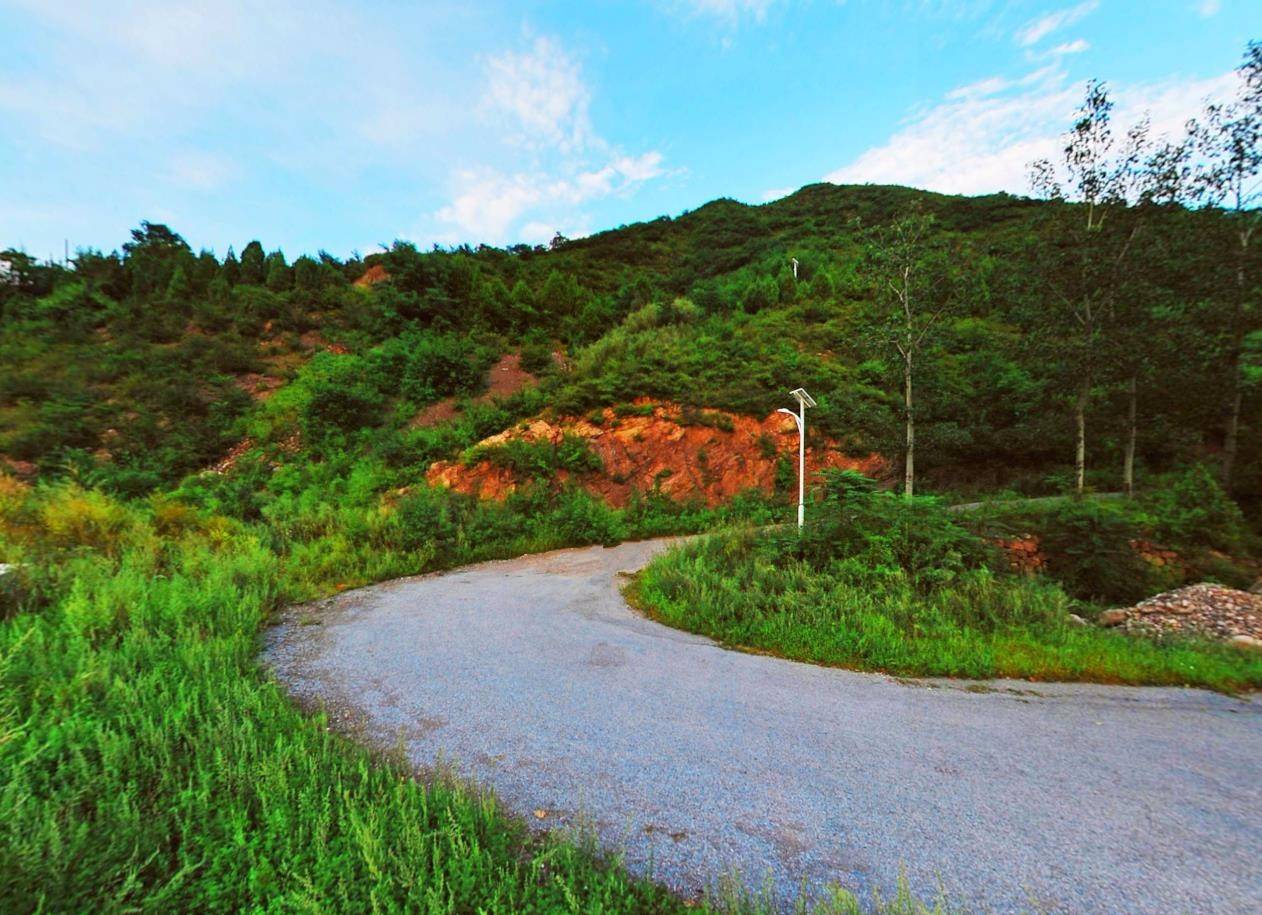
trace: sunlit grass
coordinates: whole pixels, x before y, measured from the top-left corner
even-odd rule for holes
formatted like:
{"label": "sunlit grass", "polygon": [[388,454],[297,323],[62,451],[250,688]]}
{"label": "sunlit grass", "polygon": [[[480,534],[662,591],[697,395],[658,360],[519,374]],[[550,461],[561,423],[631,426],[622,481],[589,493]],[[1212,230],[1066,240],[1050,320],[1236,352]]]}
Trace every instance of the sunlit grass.
{"label": "sunlit grass", "polygon": [[1070,601],[1054,582],[975,570],[928,589],[916,589],[900,570],[863,568],[841,560],[821,567],[779,552],[773,537],[738,531],[682,545],[656,558],[640,575],[629,594],[638,605],[664,624],[709,636],[722,643],[814,663],[909,676],[999,677],[1137,684],[1190,685],[1230,692],[1262,686],[1262,658],[1217,644],[1191,641],[1156,641],[1069,623]]}

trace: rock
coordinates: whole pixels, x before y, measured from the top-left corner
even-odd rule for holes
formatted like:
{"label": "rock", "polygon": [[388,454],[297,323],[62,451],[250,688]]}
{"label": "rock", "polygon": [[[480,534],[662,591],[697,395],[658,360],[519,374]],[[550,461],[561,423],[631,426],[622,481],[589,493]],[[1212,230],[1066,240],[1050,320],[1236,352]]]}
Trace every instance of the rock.
{"label": "rock", "polygon": [[1116,626],[1121,624],[1127,620],[1127,610],[1119,608],[1104,610],[1098,617],[1098,622],[1103,626]]}
{"label": "rock", "polygon": [[1257,652],[1262,652],[1262,639],[1255,638],[1247,635],[1236,635],[1228,640],[1228,644],[1234,647]]}
{"label": "rock", "polygon": [[1262,595],[1262,578],[1259,578],[1253,583],[1249,589],[1250,593]]}
{"label": "rock", "polygon": [[1074,626],[1080,627],[1088,625],[1086,620],[1076,614],[1070,613],[1068,616],[1068,622]]}

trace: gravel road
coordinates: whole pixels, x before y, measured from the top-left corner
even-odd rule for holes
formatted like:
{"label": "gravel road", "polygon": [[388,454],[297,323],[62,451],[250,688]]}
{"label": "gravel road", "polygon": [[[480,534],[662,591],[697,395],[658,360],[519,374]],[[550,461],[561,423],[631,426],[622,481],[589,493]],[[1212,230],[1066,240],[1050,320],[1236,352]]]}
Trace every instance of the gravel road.
{"label": "gravel road", "polygon": [[888,895],[903,867],[915,891],[931,898],[941,887],[960,908],[985,912],[1262,912],[1262,699],[1241,700],[1193,690],[993,682],[915,681],[822,668],[732,651],[640,618],[620,597],[618,571],[639,569],[666,541],[552,552],[373,586],[288,611],[267,636],[266,660],[297,699],[326,703],[335,721],[351,722],[366,739],[404,747],[419,767],[441,763],[494,790],[507,807],[538,826],[593,826],[606,847],[624,853],[628,865],[690,895],[726,875],[770,890],[781,903],[838,882],[868,899],[874,888]]}

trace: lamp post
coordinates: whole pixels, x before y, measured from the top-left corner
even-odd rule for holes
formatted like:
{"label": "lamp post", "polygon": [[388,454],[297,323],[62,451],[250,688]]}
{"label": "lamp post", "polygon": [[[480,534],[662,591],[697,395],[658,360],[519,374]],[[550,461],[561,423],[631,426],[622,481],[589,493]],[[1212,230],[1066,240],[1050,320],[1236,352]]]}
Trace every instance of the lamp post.
{"label": "lamp post", "polygon": [[798,400],[799,407],[797,412],[781,407],[777,412],[784,413],[791,416],[794,420],[799,433],[799,490],[797,522],[800,531],[804,524],[804,492],[805,470],[805,412],[807,408],[816,406],[815,402],[804,388],[798,388],[789,393]]}

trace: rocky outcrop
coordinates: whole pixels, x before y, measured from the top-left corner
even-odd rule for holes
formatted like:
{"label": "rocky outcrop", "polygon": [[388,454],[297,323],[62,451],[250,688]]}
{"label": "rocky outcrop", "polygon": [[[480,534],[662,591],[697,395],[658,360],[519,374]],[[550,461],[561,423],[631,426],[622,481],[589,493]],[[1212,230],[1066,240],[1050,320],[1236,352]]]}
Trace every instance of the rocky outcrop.
{"label": "rocky outcrop", "polygon": [[[566,436],[582,437],[600,461],[601,469],[572,477],[579,485],[616,506],[626,505],[633,492],[657,490],[676,500],[699,499],[713,506],[751,488],[773,492],[779,458],[790,459],[796,481],[797,433],[792,419],[776,412],[762,418],[717,411],[689,411],[675,404],[639,400],[628,410],[603,409],[583,418],[536,418],[485,440],[479,445],[493,446],[515,440],[559,442]],[[484,460],[469,465],[458,461],[441,461],[432,465],[427,475],[428,482],[490,499],[502,499],[525,481],[512,469]],[[834,441],[816,441],[807,450],[808,475],[826,468],[853,469],[878,478],[889,474],[886,460],[876,454],[852,455]],[[572,476],[562,470],[557,475],[562,482]]]}

